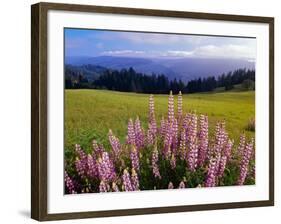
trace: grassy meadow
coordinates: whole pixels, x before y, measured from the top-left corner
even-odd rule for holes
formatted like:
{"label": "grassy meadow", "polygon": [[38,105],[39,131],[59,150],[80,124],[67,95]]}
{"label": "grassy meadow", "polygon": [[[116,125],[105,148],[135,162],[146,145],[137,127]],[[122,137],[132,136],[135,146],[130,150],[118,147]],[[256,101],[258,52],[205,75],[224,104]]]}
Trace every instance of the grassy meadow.
{"label": "grassy meadow", "polygon": [[[65,90],[65,148],[66,156],[73,153],[75,144],[80,144],[85,151],[91,150],[91,141],[94,139],[106,147],[110,146],[107,135],[110,128],[116,136],[120,138],[121,142],[124,142],[127,132],[127,125],[129,118],[134,118],[138,115],[144,128],[147,129],[148,107],[149,94],[126,93],[103,90]],[[226,120],[226,129],[230,136],[235,142],[236,147],[238,143],[240,134],[245,132],[248,137],[254,136],[254,132],[250,132],[246,130],[249,120],[255,117],[255,91],[229,91],[227,92],[220,92],[193,94],[183,95],[183,109],[184,113],[192,111],[198,114],[204,114],[209,116],[209,127],[211,136],[214,131],[216,122],[222,120]],[[154,95],[156,119],[159,125],[162,116],[167,116],[168,100],[168,95]],[[175,94],[175,111],[176,113],[177,99]]]}

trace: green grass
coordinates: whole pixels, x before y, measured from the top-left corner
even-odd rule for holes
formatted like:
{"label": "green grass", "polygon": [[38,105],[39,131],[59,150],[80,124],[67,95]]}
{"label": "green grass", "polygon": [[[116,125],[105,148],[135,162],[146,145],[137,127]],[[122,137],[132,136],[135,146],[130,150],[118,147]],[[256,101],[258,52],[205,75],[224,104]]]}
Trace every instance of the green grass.
{"label": "green grass", "polygon": [[[107,135],[110,128],[113,132],[123,142],[125,138],[127,130],[127,123],[129,118],[135,118],[139,116],[142,123],[145,128],[147,127],[148,105],[149,94],[124,93],[104,90],[65,90],[65,146],[66,152],[72,152],[75,144],[80,144],[86,151],[91,149],[91,141],[94,139],[108,147],[108,140]],[[205,114],[209,116],[209,128],[212,135],[217,121],[222,120],[226,120],[226,128],[231,138],[235,140],[236,146],[241,133],[245,132],[248,137],[254,136],[254,132],[246,131],[248,120],[255,117],[255,91],[240,92],[230,91],[229,92],[207,93],[183,95],[183,108],[184,112],[195,111],[199,114]],[[168,95],[155,95],[155,111],[158,125],[162,116],[167,116]],[[177,106],[175,96],[175,108]]]}

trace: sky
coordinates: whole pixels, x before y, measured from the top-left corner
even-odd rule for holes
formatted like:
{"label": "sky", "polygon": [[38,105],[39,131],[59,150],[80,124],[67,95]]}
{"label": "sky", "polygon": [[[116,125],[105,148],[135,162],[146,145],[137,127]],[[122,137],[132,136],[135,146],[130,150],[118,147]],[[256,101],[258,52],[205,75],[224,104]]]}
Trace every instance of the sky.
{"label": "sky", "polygon": [[172,34],[133,32],[113,31],[85,29],[79,29],[65,28],[65,56],[90,56],[88,57],[105,56],[132,57],[141,57],[145,58],[149,57],[164,58],[182,58],[186,57],[201,58],[224,58],[245,59],[250,61],[254,61],[256,57],[256,38],[250,38],[227,37],[215,36],[211,36]]}

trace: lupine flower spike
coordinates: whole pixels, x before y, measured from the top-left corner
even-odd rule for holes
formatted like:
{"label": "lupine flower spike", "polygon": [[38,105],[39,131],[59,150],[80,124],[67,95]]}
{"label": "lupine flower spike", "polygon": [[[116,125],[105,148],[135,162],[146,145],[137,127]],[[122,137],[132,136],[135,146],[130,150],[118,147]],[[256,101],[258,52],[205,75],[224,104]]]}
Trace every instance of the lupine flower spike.
{"label": "lupine flower spike", "polygon": [[108,192],[109,190],[109,186],[102,180],[100,183],[99,188],[99,190],[102,194],[102,192]]}
{"label": "lupine flower spike", "polygon": [[165,119],[164,118],[163,116],[160,123],[160,135],[164,140],[167,129],[167,123]]}
{"label": "lupine flower spike", "polygon": [[217,162],[215,158],[212,158],[209,163],[209,165],[206,178],[204,186],[207,187],[215,187],[216,185],[216,166]]}
{"label": "lupine flower spike", "polygon": [[74,182],[73,181],[69,176],[67,172],[65,170],[65,184],[68,192],[72,194],[75,194],[76,193],[75,188]]}
{"label": "lupine flower spike", "polygon": [[207,157],[208,149],[208,117],[204,115],[200,115],[200,118],[199,123],[200,121],[199,127],[200,125],[199,136],[198,157],[198,165],[201,166],[203,165]]}
{"label": "lupine flower spike", "polygon": [[152,165],[152,169],[155,179],[157,176],[157,178],[161,179],[161,177],[158,165],[157,162],[158,164],[158,153],[157,146],[155,146],[152,154],[152,158],[151,161]]}
{"label": "lupine flower spike", "polygon": [[243,155],[240,165],[240,175],[237,184],[242,186],[246,178],[248,171],[249,167],[249,163],[254,146],[254,141],[252,138],[251,142],[247,143],[246,145],[242,157]]}
{"label": "lupine flower spike", "polygon": [[130,154],[131,162],[133,168],[137,171],[139,171],[139,157],[138,152],[134,146],[132,146]]}
{"label": "lupine flower spike", "polygon": [[97,164],[99,177],[102,180],[107,181],[111,181],[115,179],[116,175],[115,169],[112,161],[109,157],[109,154],[107,152],[103,152],[102,155],[102,157],[99,157],[98,162],[98,166]]}
{"label": "lupine flower spike", "polygon": [[187,153],[186,144],[186,133],[184,128],[181,133],[180,139],[179,154],[181,160],[185,160],[186,158]]}
{"label": "lupine flower spike", "polygon": [[157,126],[155,117],[154,106],[154,100],[153,95],[150,95],[149,102],[149,118],[150,130],[154,137],[155,137],[155,136],[157,132]]}
{"label": "lupine flower spike", "polygon": [[112,184],[112,190],[115,192],[119,192],[119,189],[116,183],[114,181]]}
{"label": "lupine flower spike", "polygon": [[198,153],[197,136],[197,116],[194,114],[192,114],[191,119],[189,131],[188,136],[188,150],[189,148],[188,157],[188,162],[189,168],[193,173],[197,167],[198,157]]}
{"label": "lupine flower spike", "polygon": [[87,169],[87,174],[90,178],[94,178],[98,176],[98,170],[95,158],[92,158],[94,157],[90,154],[88,154],[87,161],[88,171]]}
{"label": "lupine flower spike", "polygon": [[238,154],[239,156],[243,156],[244,148],[245,148],[246,138],[245,134],[243,134],[240,136],[240,140],[239,144],[238,149],[237,148]]}
{"label": "lupine flower spike", "polygon": [[170,93],[168,101],[168,122],[171,123],[174,121],[174,97],[171,90]]}
{"label": "lupine flower spike", "polygon": [[127,142],[128,144],[133,145],[135,146],[136,144],[136,140],[134,126],[134,124],[131,118],[130,120],[129,118],[128,126],[127,130],[128,128]]}
{"label": "lupine flower spike", "polygon": [[181,181],[178,188],[180,189],[184,189],[185,187],[185,183],[182,181]]}
{"label": "lupine flower spike", "polygon": [[182,95],[181,91],[179,91],[178,98],[178,120],[180,121],[182,117]]}
{"label": "lupine flower spike", "polygon": [[168,187],[168,189],[174,189],[174,186],[172,182],[169,182]]}
{"label": "lupine flower spike", "polygon": [[121,145],[119,139],[115,136],[113,134],[111,128],[109,131],[108,138],[109,136],[109,141],[111,145],[112,149],[114,153],[115,158],[116,158],[120,155],[121,149]]}
{"label": "lupine flower spike", "polygon": [[139,118],[138,116],[135,121],[135,141],[137,149],[139,149],[143,147],[145,142],[144,132],[143,132]]}
{"label": "lupine flower spike", "polygon": [[139,180],[138,175],[134,169],[135,168],[132,168],[132,172],[131,179],[132,189],[135,191],[139,190]]}
{"label": "lupine flower spike", "polygon": [[126,191],[133,191],[133,189],[131,181],[130,175],[126,169],[123,171],[123,175],[122,177],[124,189]]}

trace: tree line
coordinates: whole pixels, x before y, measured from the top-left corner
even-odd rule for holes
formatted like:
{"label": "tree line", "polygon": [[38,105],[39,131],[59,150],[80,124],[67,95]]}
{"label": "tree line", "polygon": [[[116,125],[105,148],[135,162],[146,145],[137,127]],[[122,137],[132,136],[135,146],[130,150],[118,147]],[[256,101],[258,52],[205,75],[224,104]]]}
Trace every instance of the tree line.
{"label": "tree line", "polygon": [[65,89],[81,89],[85,88],[89,89],[103,89],[127,92],[162,94],[166,94],[171,90],[174,92],[192,93],[213,91],[215,88],[222,87],[226,90],[230,90],[237,84],[243,84],[244,87],[248,89],[254,89],[255,75],[255,70],[239,69],[221,75],[217,77],[213,76],[191,80],[185,83],[180,79],[176,79],[170,80],[163,74],[158,75],[154,74],[150,75],[136,72],[132,67],[128,69],[116,70],[106,69],[98,78],[93,81],[89,81],[82,73],[72,71],[68,69],[65,75]]}

